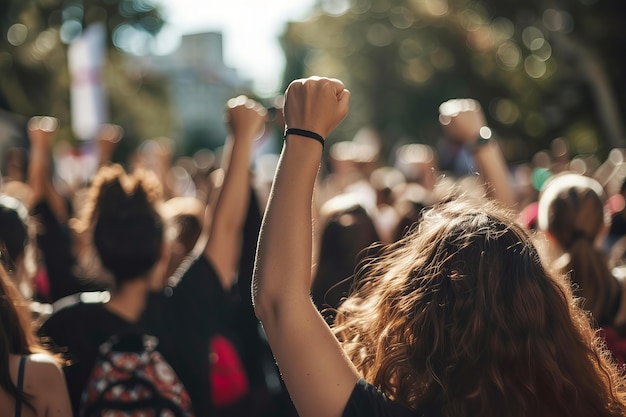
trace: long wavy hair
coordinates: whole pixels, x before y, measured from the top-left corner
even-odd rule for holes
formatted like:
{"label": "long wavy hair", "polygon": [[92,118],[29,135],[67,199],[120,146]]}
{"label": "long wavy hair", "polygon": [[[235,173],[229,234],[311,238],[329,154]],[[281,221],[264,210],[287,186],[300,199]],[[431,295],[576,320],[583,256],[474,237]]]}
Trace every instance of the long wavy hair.
{"label": "long wavy hair", "polygon": [[562,270],[570,276],[575,294],[584,299],[583,307],[592,313],[594,319],[600,326],[612,324],[618,308],[621,287],[610,271],[605,253],[597,247],[596,242],[606,227],[604,209],[604,192],[600,184],[593,179],[578,174],[566,173],[550,179],[545,185],[539,200],[539,226],[553,238],[565,255]]}
{"label": "long wavy hair", "polygon": [[578,305],[565,276],[550,273],[544,268],[528,234],[505,213],[492,205],[456,201],[444,204],[426,212],[419,227],[400,241],[389,246],[379,258],[362,263],[356,274],[364,275],[354,293],[339,308],[334,329],[346,352],[366,380],[376,386],[389,397],[413,409],[450,417],[605,416],[626,416],[626,386],[601,341],[591,328],[587,314]]}
{"label": "long wavy hair", "polygon": [[31,396],[19,390],[12,381],[9,371],[9,355],[26,355],[45,352],[35,335],[30,318],[30,312],[27,301],[21,295],[1,265],[0,267],[0,386],[9,394],[25,403],[29,408],[33,409]]}

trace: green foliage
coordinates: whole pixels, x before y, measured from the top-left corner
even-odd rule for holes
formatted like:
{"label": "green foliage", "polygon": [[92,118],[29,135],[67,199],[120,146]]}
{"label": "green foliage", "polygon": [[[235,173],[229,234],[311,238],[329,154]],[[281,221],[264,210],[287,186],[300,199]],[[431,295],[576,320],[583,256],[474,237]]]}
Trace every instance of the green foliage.
{"label": "green foliage", "polygon": [[[618,20],[625,7],[616,2],[612,7],[587,0],[546,2],[541,0],[325,0],[318,3],[317,9],[307,22],[289,24],[282,40],[288,63],[284,81],[313,74],[337,77],[345,81],[353,94],[351,114],[336,136],[347,139],[363,125],[369,125],[381,132],[386,152],[406,140],[434,145],[441,133],[436,119],[439,103],[454,97],[472,97],[478,99],[485,109],[490,123],[502,137],[505,152],[510,160],[528,160],[534,152],[547,147],[551,139],[569,134],[569,143],[574,153],[602,151],[621,142],[622,122],[603,113],[602,103],[616,108],[611,89],[623,76],[624,64],[615,54],[616,47],[625,40],[624,25]],[[598,93],[604,79],[608,92]]]}
{"label": "green foliage", "polygon": [[59,118],[61,122],[60,137],[71,138],[69,93],[70,79],[67,66],[67,49],[70,42],[82,33],[83,29],[96,22],[104,23],[107,31],[108,52],[104,72],[105,85],[109,100],[112,122],[124,124],[128,132],[135,132],[140,137],[144,138],[154,134],[155,128],[165,129],[159,133],[169,132],[171,121],[167,107],[167,96],[160,83],[148,79],[144,80],[140,74],[134,74],[124,66],[123,57],[124,52],[145,52],[151,40],[159,31],[163,24],[159,9],[152,0],[0,0],[0,108],[23,115],[48,114]]}

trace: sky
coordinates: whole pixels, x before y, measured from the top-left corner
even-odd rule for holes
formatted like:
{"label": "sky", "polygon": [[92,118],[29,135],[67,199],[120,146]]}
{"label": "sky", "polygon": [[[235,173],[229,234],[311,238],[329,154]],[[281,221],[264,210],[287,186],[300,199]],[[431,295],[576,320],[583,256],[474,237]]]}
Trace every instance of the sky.
{"label": "sky", "polygon": [[253,81],[255,88],[259,94],[275,94],[280,87],[284,58],[277,39],[283,31],[285,22],[304,19],[316,0],[159,0],[167,24],[160,34],[157,44],[159,53],[168,53],[174,50],[180,42],[180,35],[213,31],[223,32],[224,50],[224,59],[227,66],[237,69],[240,75]]}

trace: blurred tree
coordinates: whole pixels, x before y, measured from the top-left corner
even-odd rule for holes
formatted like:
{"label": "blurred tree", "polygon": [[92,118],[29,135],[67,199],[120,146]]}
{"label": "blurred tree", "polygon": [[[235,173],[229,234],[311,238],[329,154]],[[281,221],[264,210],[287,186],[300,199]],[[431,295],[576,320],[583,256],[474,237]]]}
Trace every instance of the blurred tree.
{"label": "blurred tree", "polygon": [[487,112],[489,120],[503,139],[504,150],[509,160],[527,160],[537,151],[548,147],[550,140],[560,136],[566,137],[573,153],[606,152],[610,147],[623,145],[623,120],[626,92],[624,75],[626,68],[622,51],[626,50],[626,2],[619,0],[319,0],[308,21],[288,24],[282,39],[287,61],[284,81],[312,74],[334,76],[343,79],[352,91],[351,115],[336,134],[348,140],[362,125],[370,125],[381,132],[386,154],[402,142],[410,140],[434,145],[441,133],[437,121],[437,110],[440,103],[450,98],[468,96],[479,100]]}
{"label": "blurred tree", "polygon": [[172,121],[167,104],[167,94],[158,81],[146,78],[126,65],[124,58],[125,53],[147,53],[154,37],[160,30],[163,24],[159,9],[152,0],[0,0],[0,108],[27,116],[38,114],[50,114],[60,118],[62,127],[61,138],[72,138],[70,127],[70,102],[69,93],[70,79],[67,62],[67,46],[91,24],[100,22],[105,25],[107,33],[107,55],[103,77],[110,107],[111,122],[125,125],[127,132],[136,132],[135,140],[169,132]]}

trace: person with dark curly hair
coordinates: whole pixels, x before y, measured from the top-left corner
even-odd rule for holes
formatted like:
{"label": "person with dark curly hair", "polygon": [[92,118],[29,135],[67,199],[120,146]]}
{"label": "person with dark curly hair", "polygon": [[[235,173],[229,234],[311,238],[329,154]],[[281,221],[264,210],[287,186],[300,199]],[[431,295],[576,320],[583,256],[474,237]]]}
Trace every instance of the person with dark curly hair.
{"label": "person with dark curly hair", "polygon": [[261,320],[288,390],[301,417],[406,416],[569,417],[626,415],[626,384],[575,298],[564,275],[547,270],[527,233],[494,203],[453,200],[425,212],[419,227],[361,268],[358,287],[339,308],[333,334],[310,299],[312,229],[311,202],[324,140],[347,114],[350,93],[339,80],[313,77],[292,82],[285,93],[286,138],[260,235],[254,279],[254,298],[256,313]]}
{"label": "person with dark curly hair", "polygon": [[167,261],[167,249],[165,237],[165,226],[157,209],[162,199],[161,186],[156,176],[150,171],[136,171],[128,175],[120,165],[111,165],[100,169],[92,182],[80,221],[81,232],[88,236],[102,268],[102,276],[111,279],[110,299],[97,302],[79,302],[57,310],[42,326],[40,334],[51,339],[53,345],[65,350],[70,364],[64,370],[75,416],[79,414],[82,394],[88,382],[98,356],[100,346],[115,335],[143,333],[143,329],[138,323],[151,291],[162,288],[164,271]]}

